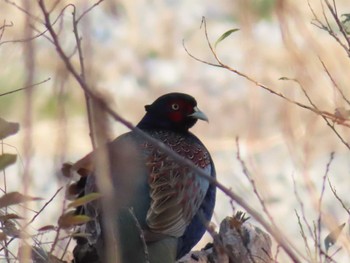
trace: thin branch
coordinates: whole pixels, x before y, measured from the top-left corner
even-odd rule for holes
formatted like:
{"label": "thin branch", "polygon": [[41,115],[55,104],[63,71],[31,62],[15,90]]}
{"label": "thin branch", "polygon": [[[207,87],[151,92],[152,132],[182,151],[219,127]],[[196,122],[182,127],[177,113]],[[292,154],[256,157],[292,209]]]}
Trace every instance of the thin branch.
{"label": "thin branch", "polygon": [[272,262],[277,263],[278,263],[277,259],[280,251],[280,245],[278,244],[277,243],[276,250],[274,257],[274,261]]}
{"label": "thin branch", "polygon": [[[323,2],[321,1],[323,0],[319,1],[321,2],[322,12],[323,17],[326,22],[327,25],[324,25],[324,26],[327,30],[328,31],[332,33],[332,35],[333,35],[337,37],[330,24],[330,23],[326,14],[326,13]],[[338,42],[342,42],[341,41],[337,38]]]}
{"label": "thin branch", "polygon": [[7,3],[13,6],[17,9],[22,12],[29,17],[34,20],[42,24],[43,24],[43,21],[38,17],[34,15],[29,12],[24,8],[20,6],[14,2],[9,0],[3,0]]}
{"label": "thin branch", "polygon": [[2,38],[7,27],[12,27],[14,25],[12,21],[11,20],[11,24],[6,24],[6,20],[4,20],[3,24],[0,28],[0,42]]}
{"label": "thin branch", "polygon": [[[337,24],[340,31],[345,39],[347,43],[347,47],[346,51],[347,51],[349,55],[350,49],[350,39],[347,35],[343,26],[340,20],[339,19],[336,8],[331,6],[331,5],[328,0],[324,0],[328,8]],[[335,6],[335,3],[334,4]]]}
{"label": "thin branch", "polygon": [[200,59],[196,57],[192,54],[190,53],[185,44],[185,40],[183,40],[182,44],[187,54],[192,58],[197,61],[211,66],[218,67],[222,68],[222,65],[218,64],[211,63]]}
{"label": "thin branch", "polygon": [[64,187],[60,187],[55,193],[42,207],[34,216],[27,224],[25,227],[31,224],[41,213],[53,200],[63,188]]}
{"label": "thin branch", "polygon": [[86,10],[80,15],[76,21],[77,25],[83,17],[93,9],[102,3],[105,0],[100,0],[94,4]]}
{"label": "thin branch", "polygon": [[307,2],[310,10],[313,15],[314,18],[313,19],[311,22],[311,24],[317,27],[322,30],[326,30],[325,26],[324,25],[319,19],[310,3],[310,1],[308,0]]}
{"label": "thin branch", "polygon": [[345,101],[346,101],[349,106],[350,104],[350,100],[346,98],[346,97],[343,91],[341,90],[343,89],[340,89],[335,80],[330,73],[323,60],[319,57],[319,59],[324,69],[331,81],[332,81],[333,85],[340,94],[344,100]]}
{"label": "thin branch", "polygon": [[52,13],[56,8],[61,1],[62,0],[56,0],[56,2],[54,3],[49,11],[49,13]]}
{"label": "thin branch", "polygon": [[[331,128],[336,135],[347,148],[350,149],[350,145],[346,142],[334,127],[334,123],[338,123],[338,124],[343,126],[350,127],[349,123],[339,122],[339,117],[335,116],[335,115],[328,112],[319,110],[312,102],[310,98],[304,89],[303,90],[304,93],[313,107],[308,106],[299,102],[292,100],[286,97],[281,93],[275,91],[260,83],[254,79],[243,73],[223,63],[219,58],[209,39],[207,30],[206,21],[204,17],[202,19],[202,25],[204,25],[204,31],[207,43],[211,51],[211,52],[218,64],[210,63],[200,59],[192,55],[187,49],[183,43],[185,50],[189,56],[200,62],[213,66],[223,68],[228,70],[244,78],[252,83],[257,86],[262,88],[267,91],[283,99],[288,102],[310,111],[322,117],[330,128]],[[329,120],[333,121],[332,125]]]}
{"label": "thin branch", "polygon": [[[4,44],[13,43],[19,43],[28,42],[38,38],[42,36],[44,36],[47,31],[48,30],[44,30],[46,31],[40,32],[37,34],[31,37],[27,38],[11,40],[8,40],[0,42],[0,46]],[[31,28],[35,30],[36,31],[38,30],[33,27]]]}
{"label": "thin branch", "polygon": [[[81,74],[80,74],[82,79],[86,81],[85,72],[84,58],[82,50],[81,41],[81,37],[80,39],[78,28],[78,24],[79,20],[82,16],[79,17],[77,21],[76,16],[76,9],[74,6],[73,13],[73,32],[75,37],[77,50],[78,52],[80,66]],[[84,93],[87,112],[88,121],[89,129],[89,133],[93,149],[97,147],[94,135],[94,128],[92,110],[92,104],[91,99],[87,92],[85,90]],[[89,11],[86,11],[86,12],[82,14],[85,14]],[[95,5],[92,8],[87,10],[91,10]]]}
{"label": "thin branch", "polygon": [[301,198],[297,189],[297,187],[295,179],[292,173],[293,188],[294,194],[297,200],[300,207],[304,223],[306,224],[310,236],[313,237],[312,230],[312,229],[306,217],[305,209],[304,204]]}
{"label": "thin branch", "polygon": [[[294,210],[297,217],[297,219],[300,231],[301,236],[304,242],[307,255],[309,256],[312,261],[312,256],[310,246],[309,248],[309,243],[306,236],[303,225],[302,224],[301,219],[297,211],[298,210]],[[305,221],[304,218],[303,220]]]}
{"label": "thin branch", "polygon": [[[0,42],[0,45],[4,44],[13,43],[21,43],[31,41],[38,38],[42,36],[49,40],[49,42],[53,43],[53,41],[44,34],[48,32],[48,30],[47,29],[41,32],[41,31],[37,29],[34,25],[30,25],[30,29],[31,27],[35,32],[39,33],[29,38],[19,39],[3,41],[4,42]],[[51,24],[52,26],[56,24],[59,20],[60,21],[63,16],[64,13],[67,8],[75,5],[69,4],[62,8],[62,9],[56,18]],[[42,24],[44,24],[43,20],[39,22]]]}
{"label": "thin branch", "polygon": [[[333,124],[331,123],[330,122],[324,115],[320,115],[324,120],[326,123],[332,130],[344,145],[350,150],[350,144],[345,141],[345,140],[334,127],[334,123],[338,122],[339,123],[338,117],[334,120],[333,118]],[[295,80],[299,85],[305,96],[308,100],[311,105],[312,105],[315,110],[319,111],[318,107],[316,105],[312,100],[310,96],[309,96],[307,92],[304,88],[299,81]]]}
{"label": "thin branch", "polygon": [[[255,85],[279,97],[288,102],[300,107],[308,110],[316,114],[332,120],[332,121],[337,122],[337,118],[335,115],[328,112],[319,110],[301,103],[288,98],[281,93],[275,91],[266,86],[247,75],[223,63],[219,58],[210,42],[208,35],[205,18],[203,16],[202,22],[204,26],[204,30],[207,43],[210,49],[212,54],[217,62],[217,64],[213,63],[207,62],[194,56],[194,55],[190,53],[186,47],[183,41],[183,45],[186,52],[190,57],[202,63],[213,66],[226,69],[244,78]],[[350,125],[346,123],[338,123],[341,125],[348,127],[350,127]]]}
{"label": "thin branch", "polygon": [[236,157],[240,164],[241,165],[243,174],[244,174],[249,181],[253,188],[254,193],[257,197],[265,214],[267,215],[271,223],[276,227],[276,223],[275,223],[274,219],[268,210],[264,199],[263,198],[260,194],[257,188],[255,181],[250,174],[246,165],[244,161],[241,157],[240,152],[239,138],[237,136],[236,138],[236,146],[237,150]]}
{"label": "thin branch", "polygon": [[141,241],[142,243],[144,255],[145,257],[144,256],[145,263],[150,263],[149,256],[148,248],[145,240],[144,231],[143,231],[138,219],[137,218],[134,212],[133,208],[129,208],[129,212],[131,215],[137,228],[139,232]]}
{"label": "thin branch", "polygon": [[321,246],[321,231],[322,213],[322,203],[325,190],[325,186],[326,180],[328,177],[330,166],[334,158],[334,153],[333,151],[330,155],[330,158],[327,164],[325,173],[323,177],[322,182],[321,192],[318,203],[318,209],[317,230],[317,235],[318,241],[317,243],[319,247],[319,250],[322,251]]}
{"label": "thin branch", "polygon": [[[333,8],[327,0],[320,0],[321,5],[322,9],[322,14],[326,23],[326,24],[323,23],[316,14],[308,0],[308,3],[309,7],[314,17],[314,21],[316,21],[316,22],[312,22],[310,23],[324,31],[325,31],[335,39],[338,44],[342,47],[349,57],[350,57],[350,40],[347,35],[345,31],[343,26],[340,21],[337,12],[335,3],[333,0]],[[339,38],[332,28],[328,19],[323,2],[323,1],[326,3],[327,7],[332,15],[332,16],[336,22],[344,38],[346,39],[348,46]],[[316,24],[317,21],[318,24]]]}
{"label": "thin branch", "polygon": [[52,79],[50,78],[48,78],[40,82],[33,84],[32,85],[21,88],[7,92],[3,93],[0,94],[0,97],[3,96],[7,95],[20,91],[34,87],[42,84]]}
{"label": "thin branch", "polygon": [[[3,31],[5,30],[4,29],[8,27],[12,27],[14,25],[12,21],[11,20],[10,24],[6,24],[6,19],[5,19],[2,26],[0,26],[0,30]],[[1,36],[4,34],[3,33],[2,31]],[[1,40],[1,37],[0,38]]]}
{"label": "thin branch", "polygon": [[330,178],[326,178],[328,179],[328,183],[331,190],[333,194],[340,203],[344,209],[348,214],[350,217],[350,210],[346,205],[342,199],[342,198],[339,197],[335,188],[332,184],[330,180]]}

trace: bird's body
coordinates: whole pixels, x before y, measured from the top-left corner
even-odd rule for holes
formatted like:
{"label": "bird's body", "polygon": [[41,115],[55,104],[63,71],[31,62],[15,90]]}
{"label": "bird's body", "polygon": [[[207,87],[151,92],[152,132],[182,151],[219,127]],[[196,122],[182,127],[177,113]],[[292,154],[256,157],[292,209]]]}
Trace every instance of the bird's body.
{"label": "bird's body", "polygon": [[[110,167],[110,172],[115,192],[117,215],[113,220],[117,230],[122,262],[143,263],[148,257],[150,263],[172,263],[190,251],[203,235],[206,229],[206,225],[212,215],[215,202],[215,186],[209,184],[207,180],[197,175],[187,166],[175,161],[172,156],[162,152],[156,145],[145,139],[138,131],[132,131],[119,137],[107,145]],[[215,178],[215,169],[209,152],[197,137],[187,130],[195,124],[198,119],[206,119],[205,115],[196,108],[196,101],[190,96],[179,93],[171,93],[158,98],[152,105],[146,106],[147,113],[137,126],[140,130],[169,147],[176,153],[189,160]],[[102,221],[103,211],[97,203],[90,203],[85,208],[85,213],[95,219],[86,225],[86,232],[90,233],[89,245],[96,249],[99,260],[94,262],[103,262],[104,244]],[[96,191],[95,176],[91,175],[86,178],[85,193]],[[76,252],[76,262],[80,263],[81,254],[77,245]]]}

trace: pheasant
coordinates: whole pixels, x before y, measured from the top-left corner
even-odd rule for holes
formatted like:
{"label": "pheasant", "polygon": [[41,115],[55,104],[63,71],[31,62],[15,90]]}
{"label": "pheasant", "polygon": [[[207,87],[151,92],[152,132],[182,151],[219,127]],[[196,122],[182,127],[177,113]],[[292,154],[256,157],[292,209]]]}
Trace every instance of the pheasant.
{"label": "pheasant", "polygon": [[[207,224],[211,219],[215,203],[216,188],[205,179],[199,176],[187,166],[173,160],[172,156],[163,152],[135,131],[131,131],[118,137],[107,145],[110,168],[110,173],[115,193],[114,198],[117,209],[116,217],[111,219],[116,228],[114,236],[119,242],[119,250],[121,262],[140,263],[146,262],[155,263],[172,263],[179,259],[189,252],[201,238],[206,230]],[[169,93],[158,98],[150,105],[145,106],[146,113],[136,127],[153,138],[163,143],[176,153],[189,160],[212,177],[216,176],[214,164],[208,151],[201,141],[188,130],[199,120],[209,121],[206,115],[198,109],[196,100],[192,96],[181,93]],[[103,220],[104,214],[100,204],[95,201],[84,206],[80,211],[94,219],[85,226],[85,232],[89,234],[89,238],[78,238],[76,247],[73,252],[75,263],[90,263],[104,262],[105,246]],[[91,153],[76,163],[83,176],[78,184],[83,190],[83,195],[98,190],[95,181],[97,175],[94,171],[92,161],[94,153]]]}

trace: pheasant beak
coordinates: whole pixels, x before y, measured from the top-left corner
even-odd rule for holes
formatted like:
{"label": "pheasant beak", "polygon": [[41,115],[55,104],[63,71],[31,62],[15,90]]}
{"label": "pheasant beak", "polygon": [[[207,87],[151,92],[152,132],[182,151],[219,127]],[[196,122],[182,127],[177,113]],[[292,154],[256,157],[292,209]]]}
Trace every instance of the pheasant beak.
{"label": "pheasant beak", "polygon": [[207,116],[201,111],[200,111],[198,107],[194,107],[194,113],[190,114],[189,116],[193,118],[203,120],[207,122],[209,122],[209,120]]}

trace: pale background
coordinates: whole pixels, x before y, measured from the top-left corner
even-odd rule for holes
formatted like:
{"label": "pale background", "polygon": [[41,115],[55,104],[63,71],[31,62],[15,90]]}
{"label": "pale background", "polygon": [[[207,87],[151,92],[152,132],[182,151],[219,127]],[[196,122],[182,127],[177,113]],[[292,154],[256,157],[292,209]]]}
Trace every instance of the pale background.
{"label": "pale background", "polygon": [[[331,152],[335,150],[335,158],[328,174],[339,195],[348,204],[350,181],[349,151],[319,116],[282,100],[228,71],[203,64],[190,58],[183,48],[182,41],[192,54],[206,61],[214,61],[206,42],[201,20],[206,17],[209,37],[213,43],[226,31],[233,28],[240,29],[218,45],[217,52],[223,62],[292,99],[309,105],[296,82],[278,80],[282,77],[298,79],[320,109],[333,113],[339,107],[349,108],[336,92],[324,71],[318,57],[324,61],[340,88],[350,97],[349,82],[350,63],[346,53],[327,33],[311,25],[312,14],[305,0],[281,1],[264,0],[246,1],[200,1],[121,0],[104,2],[90,12],[80,24],[88,79],[93,87],[108,94],[115,110],[136,125],[144,113],[143,106],[150,103],[161,94],[174,91],[189,93],[197,99],[199,108],[209,116],[210,123],[199,122],[192,131],[208,146],[216,165],[218,180],[243,197],[256,209],[263,211],[236,157],[237,149],[235,139],[239,136],[241,153],[276,223],[301,251],[305,252],[294,210],[300,208],[294,193],[292,177],[294,175],[310,224],[317,219],[318,213],[314,201],[319,199],[308,191],[306,185],[312,185],[320,194],[323,175]],[[48,200],[64,181],[58,172],[63,161],[76,161],[91,150],[83,93],[75,81],[64,74],[64,67],[55,52],[55,47],[42,36],[33,41],[35,53],[34,83],[50,77],[51,80],[33,89],[32,112],[32,150],[30,167],[31,183],[28,193]],[[21,191],[24,165],[21,159],[25,135],[28,130],[24,125],[26,96],[23,91],[0,98],[0,117],[22,124],[20,132],[5,140],[5,151],[19,154],[18,163],[6,170],[7,191]],[[28,69],[24,64],[23,43],[2,43],[0,47],[0,93],[24,87]],[[7,29],[1,41],[24,39],[25,15],[11,4],[0,1],[0,21],[13,22],[14,26]],[[326,185],[323,211],[331,214],[339,225],[349,218]],[[62,205],[63,192],[33,224],[33,230],[47,224],[55,224]],[[61,28],[60,40],[67,51],[73,52],[74,42],[71,25],[71,9],[67,8],[62,22],[55,28]],[[219,192],[213,222],[218,225],[223,218],[233,214],[229,199]],[[57,8],[73,2],[80,13],[92,5],[95,1],[62,1]],[[127,130],[122,125],[112,122],[111,139]],[[339,14],[350,12],[348,0],[336,1]],[[349,141],[348,127],[339,127],[340,134]],[[321,12],[320,1],[309,1],[317,13]],[[342,250],[338,256],[339,262],[349,259]],[[31,13],[41,16],[34,0]],[[323,238],[330,232],[325,225],[322,231]],[[31,205],[38,210],[45,201]],[[36,24],[41,31],[44,26]],[[24,2],[14,1],[22,6]],[[286,262],[281,254],[281,262]],[[4,188],[1,178],[0,187]]]}

